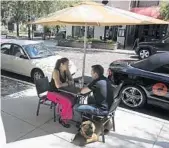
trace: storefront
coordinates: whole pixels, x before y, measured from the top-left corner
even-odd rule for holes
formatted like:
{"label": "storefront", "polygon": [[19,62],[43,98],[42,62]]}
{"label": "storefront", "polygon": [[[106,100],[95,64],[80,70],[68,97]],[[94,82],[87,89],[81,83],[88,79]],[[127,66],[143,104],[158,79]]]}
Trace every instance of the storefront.
{"label": "storefront", "polygon": [[[133,45],[135,40],[138,38],[142,41],[149,41],[153,39],[160,39],[164,36],[166,35],[167,31],[168,25],[141,25],[137,26],[127,26],[126,31],[126,36],[125,45],[127,46],[131,46]],[[160,8],[158,7],[139,7],[135,8],[132,8],[130,11],[135,13],[151,17],[158,19],[163,19],[160,16]]]}

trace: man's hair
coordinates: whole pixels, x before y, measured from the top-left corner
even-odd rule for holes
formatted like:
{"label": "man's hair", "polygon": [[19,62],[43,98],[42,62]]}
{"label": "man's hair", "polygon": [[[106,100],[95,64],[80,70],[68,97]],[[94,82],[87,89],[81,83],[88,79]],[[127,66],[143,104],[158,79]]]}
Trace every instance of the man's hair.
{"label": "man's hair", "polygon": [[99,77],[103,75],[104,73],[104,68],[100,65],[93,65],[92,68],[93,71],[98,74]]}

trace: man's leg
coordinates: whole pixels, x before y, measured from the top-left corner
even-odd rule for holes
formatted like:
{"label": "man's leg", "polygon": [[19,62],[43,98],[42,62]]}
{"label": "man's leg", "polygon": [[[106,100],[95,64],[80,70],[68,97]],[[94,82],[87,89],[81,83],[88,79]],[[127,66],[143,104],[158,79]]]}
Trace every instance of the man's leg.
{"label": "man's leg", "polygon": [[79,107],[78,105],[76,109],[78,112],[91,114],[96,115],[98,111],[98,108],[94,105],[79,105]]}
{"label": "man's leg", "polygon": [[74,121],[81,122],[82,122],[82,113],[95,114],[97,113],[97,108],[93,105],[84,105],[76,104],[76,106],[75,104],[73,108],[74,112],[74,119],[73,117]]}

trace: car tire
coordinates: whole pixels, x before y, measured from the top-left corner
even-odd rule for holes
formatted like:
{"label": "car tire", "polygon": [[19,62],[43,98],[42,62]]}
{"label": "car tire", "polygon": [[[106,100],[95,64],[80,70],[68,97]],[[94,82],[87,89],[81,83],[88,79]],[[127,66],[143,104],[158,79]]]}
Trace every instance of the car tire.
{"label": "car tire", "polygon": [[42,70],[38,69],[33,69],[31,75],[32,80],[35,84],[36,80],[40,79],[44,77],[44,72],[43,74]]}
{"label": "car tire", "polygon": [[139,59],[141,59],[141,60],[149,57],[150,55],[151,57],[151,53],[149,49],[147,48],[141,48],[138,53]]}
{"label": "car tire", "polygon": [[122,103],[126,106],[130,108],[141,108],[146,104],[147,100],[145,92],[139,87],[134,85],[127,85],[123,87],[120,92],[120,96],[122,100]]}

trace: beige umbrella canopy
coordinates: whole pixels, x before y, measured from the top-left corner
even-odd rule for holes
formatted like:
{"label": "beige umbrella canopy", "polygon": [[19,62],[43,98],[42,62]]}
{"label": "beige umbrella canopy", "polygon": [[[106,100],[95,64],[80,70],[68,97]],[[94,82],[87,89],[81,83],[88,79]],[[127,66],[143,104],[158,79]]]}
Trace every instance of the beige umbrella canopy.
{"label": "beige umbrella canopy", "polygon": [[35,21],[29,22],[29,24],[36,24],[49,25],[56,25],[54,26],[61,24],[56,22],[51,24],[52,23],[48,22],[48,19],[51,19],[56,17],[57,16],[58,16],[69,9],[70,8],[65,8],[65,9],[57,11],[53,13],[51,13],[45,17],[40,18]]}
{"label": "beige umbrella canopy", "polygon": [[40,19],[32,23],[35,24],[42,24],[55,25],[59,23],[60,24],[67,24],[81,26],[87,25],[88,26],[99,26],[128,25],[133,25],[152,24],[168,24],[168,22],[150,17],[138,14],[128,11],[113,7],[103,5],[98,3],[92,2],[82,2],[82,4],[77,5],[73,7],[66,8],[62,10],[58,11],[50,16],[49,17]]}
{"label": "beige umbrella canopy", "polygon": [[50,16],[45,18],[40,19],[34,22],[33,23],[33,24],[54,25],[68,25],[81,26],[85,26],[84,45],[84,55],[83,62],[82,79],[82,83],[84,79],[85,62],[86,54],[86,44],[87,30],[87,26],[107,26],[128,25],[133,25],[154,24],[169,24],[168,22],[150,17],[123,10],[118,8],[103,5],[98,3],[92,2],[81,2],[83,3],[77,5],[73,7],[71,7],[58,11]]}

